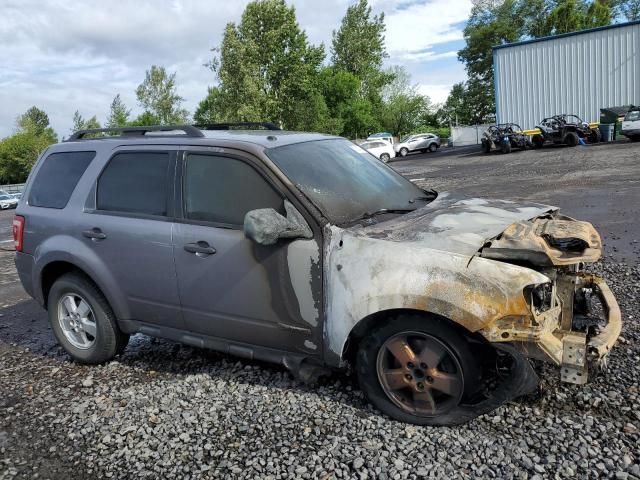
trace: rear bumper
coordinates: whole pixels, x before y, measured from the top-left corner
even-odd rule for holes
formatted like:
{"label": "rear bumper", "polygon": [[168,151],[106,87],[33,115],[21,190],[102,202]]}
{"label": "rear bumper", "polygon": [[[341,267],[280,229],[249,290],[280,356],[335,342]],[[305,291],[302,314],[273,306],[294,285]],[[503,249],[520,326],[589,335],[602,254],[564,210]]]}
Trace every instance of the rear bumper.
{"label": "rear bumper", "polygon": [[[24,289],[30,296],[35,298],[34,292],[35,292],[33,281],[34,259],[32,255],[20,252],[16,252],[15,257],[15,262],[17,273]],[[35,299],[42,303],[42,298],[37,298]]]}

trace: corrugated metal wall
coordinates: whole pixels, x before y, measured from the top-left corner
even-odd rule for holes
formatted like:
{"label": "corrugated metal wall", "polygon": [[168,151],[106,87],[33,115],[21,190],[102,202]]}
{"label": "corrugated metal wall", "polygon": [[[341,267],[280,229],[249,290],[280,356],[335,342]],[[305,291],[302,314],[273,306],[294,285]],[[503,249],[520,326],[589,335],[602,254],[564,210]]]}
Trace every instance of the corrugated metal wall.
{"label": "corrugated metal wall", "polygon": [[520,124],[524,129],[535,127],[543,118],[562,113],[577,114],[586,121],[598,121],[600,108],[640,103],[640,22],[623,26],[552,38],[546,40],[503,47],[494,49],[494,68],[496,83],[496,106],[498,123],[512,122]]}

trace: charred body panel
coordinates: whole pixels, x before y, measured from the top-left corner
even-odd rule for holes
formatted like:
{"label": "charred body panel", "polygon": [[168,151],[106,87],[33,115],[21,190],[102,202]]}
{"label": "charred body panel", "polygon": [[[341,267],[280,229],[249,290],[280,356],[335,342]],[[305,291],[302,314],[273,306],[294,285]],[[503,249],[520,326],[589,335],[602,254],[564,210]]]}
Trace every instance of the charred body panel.
{"label": "charred body panel", "polygon": [[546,143],[561,144],[565,144],[572,147],[578,145],[580,139],[590,143],[598,143],[601,139],[601,133],[599,128],[583,121],[578,115],[568,114],[562,114],[543,119],[538,126],[540,133],[532,137],[532,143],[536,148],[540,148]]}
{"label": "charred body panel", "polygon": [[[589,375],[588,365],[601,365],[620,332],[620,316],[617,304],[603,280],[580,272],[582,263],[597,261],[601,254],[601,239],[591,224],[560,215],[554,207],[493,200],[459,198],[445,193],[427,206],[409,214],[371,226],[361,225],[346,229],[332,226],[325,229],[326,312],[325,343],[329,355],[341,355],[351,331],[363,319],[377,312],[410,309],[438,315],[456,322],[470,332],[477,332],[492,344],[509,343],[526,356],[540,358],[562,366],[562,380],[574,383],[585,383]],[[592,314],[584,298],[588,295],[600,300],[606,314],[597,322],[586,325],[579,319]],[[573,305],[581,305],[578,313]]]}

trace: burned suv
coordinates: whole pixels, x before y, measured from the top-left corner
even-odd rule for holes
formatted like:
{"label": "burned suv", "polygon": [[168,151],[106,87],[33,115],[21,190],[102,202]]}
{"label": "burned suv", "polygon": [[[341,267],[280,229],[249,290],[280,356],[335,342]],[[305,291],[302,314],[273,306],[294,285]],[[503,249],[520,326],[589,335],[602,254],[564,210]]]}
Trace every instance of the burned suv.
{"label": "burned suv", "polygon": [[280,363],[305,380],[349,365],[357,374],[363,392],[378,409],[396,419],[417,424],[455,424],[470,419],[536,387],[537,377],[526,357],[541,358],[560,366],[563,381],[585,383],[609,352],[621,330],[620,310],[604,280],[584,272],[583,265],[601,257],[601,238],[589,223],[574,220],[545,205],[461,197],[421,189],[347,139],[326,135],[280,131],[268,124],[268,130],[237,130],[231,125],[148,127],[77,132],[67,141],[47,148],[31,173],[14,222],[17,269],[25,289],[46,308],[57,340],[75,360],[86,363],[104,363],[125,350],[130,335],[138,333],[165,338],[242,357]]}

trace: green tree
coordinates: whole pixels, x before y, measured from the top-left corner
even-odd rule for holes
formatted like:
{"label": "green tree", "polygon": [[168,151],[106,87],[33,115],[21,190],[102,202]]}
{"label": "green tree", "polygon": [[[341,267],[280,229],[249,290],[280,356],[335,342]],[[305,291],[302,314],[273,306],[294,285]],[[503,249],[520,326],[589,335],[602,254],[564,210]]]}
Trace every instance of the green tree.
{"label": "green tree", "polygon": [[6,138],[0,142],[0,183],[21,183],[25,181],[30,171],[41,152],[49,145],[53,143],[47,134],[37,135],[29,131],[23,131]]}
{"label": "green tree", "polygon": [[391,80],[382,72],[383,60],[388,57],[385,45],[385,31],[384,14],[372,16],[368,0],[358,0],[355,4],[348,7],[338,30],[333,32],[332,39],[331,57],[333,65],[337,68],[353,74],[362,81],[363,92],[367,95],[377,94],[382,86]]}
{"label": "green tree", "polygon": [[289,129],[321,128],[326,122],[326,105],[319,93],[317,78],[324,55],[324,48],[310,45],[304,32],[297,23],[294,8],[287,6],[284,0],[256,0],[248,4],[238,25],[230,23],[226,26],[221,46],[213,50],[218,54],[210,64],[219,81],[218,92],[214,92],[215,103],[219,105],[219,112],[214,116],[231,121],[274,121]]}
{"label": "green tree", "polygon": [[106,123],[106,127],[110,128],[114,128],[123,127],[127,126],[129,122],[130,110],[126,108],[126,107],[119,94],[117,94],[114,98],[110,106],[110,112]]}
{"label": "green tree", "polygon": [[177,92],[176,81],[176,73],[168,74],[165,68],[161,66],[152,65],[151,69],[146,71],[145,78],[143,82],[137,87],[136,94],[138,101],[145,111],[157,118],[160,124],[186,123],[189,115],[187,111],[180,106],[184,100]]}
{"label": "green tree", "polygon": [[640,0],[623,0],[615,2],[614,8],[615,6],[614,15],[618,14],[624,17],[628,21],[635,21],[640,20]]}
{"label": "green tree", "polygon": [[18,132],[30,132],[36,135],[40,135],[45,133],[46,129],[50,127],[49,118],[45,112],[35,106],[31,106],[25,113],[18,117],[16,122]]}
{"label": "green tree", "polygon": [[207,96],[201,101],[199,103],[194,114],[194,123],[199,124],[203,124],[214,123],[222,121],[221,114],[222,107],[221,102],[221,93],[219,87],[209,87]]}
{"label": "green tree", "polygon": [[404,68],[396,66],[392,68],[391,75],[394,80],[383,89],[382,127],[385,131],[389,131],[395,136],[402,136],[413,130],[420,124],[429,104],[428,99],[419,94],[417,90],[417,86],[412,84],[410,75]]}
{"label": "green tree", "polygon": [[91,129],[97,129],[101,128],[101,126],[95,115],[90,118],[85,120],[78,110],[74,111],[73,121],[72,119],[73,125],[71,131],[73,133],[80,130]]}

